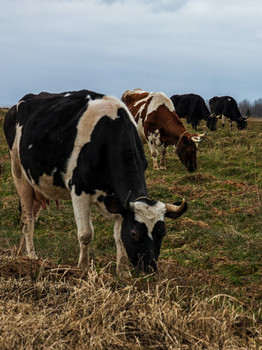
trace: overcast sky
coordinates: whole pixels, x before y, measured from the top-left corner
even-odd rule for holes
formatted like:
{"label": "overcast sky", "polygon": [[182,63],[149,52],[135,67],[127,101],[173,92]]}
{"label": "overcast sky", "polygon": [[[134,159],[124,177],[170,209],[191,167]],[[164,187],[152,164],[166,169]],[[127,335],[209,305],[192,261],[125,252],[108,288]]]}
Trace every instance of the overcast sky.
{"label": "overcast sky", "polygon": [[163,91],[168,96],[192,92],[200,95],[206,100],[216,95],[232,95],[238,102],[246,98],[252,102],[262,96],[262,0],[0,0],[0,106],[9,106],[16,103],[22,96],[29,92],[38,93],[42,91],[57,92],[72,90],[88,89],[118,97],[127,89],[140,88],[149,91]]}

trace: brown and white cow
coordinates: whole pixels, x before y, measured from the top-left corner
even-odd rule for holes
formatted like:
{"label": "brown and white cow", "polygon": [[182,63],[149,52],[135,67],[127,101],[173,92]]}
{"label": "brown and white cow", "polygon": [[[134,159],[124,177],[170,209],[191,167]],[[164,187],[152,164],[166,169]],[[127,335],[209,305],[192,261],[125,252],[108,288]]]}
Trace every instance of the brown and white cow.
{"label": "brown and white cow", "polygon": [[144,144],[147,143],[149,147],[153,161],[153,168],[159,169],[157,160],[158,152],[157,146],[161,148],[161,153],[162,157],[160,163],[160,169],[165,169],[166,167],[165,157],[167,146],[173,145],[180,160],[190,173],[197,170],[197,160],[196,153],[198,144],[203,138],[205,134],[197,135],[193,135],[187,131],[182,122],[176,113],[172,102],[163,92],[147,92],[140,89],[136,89],[134,90],[128,90],[123,94],[121,99],[127,106],[134,117],[138,127],[138,131]]}

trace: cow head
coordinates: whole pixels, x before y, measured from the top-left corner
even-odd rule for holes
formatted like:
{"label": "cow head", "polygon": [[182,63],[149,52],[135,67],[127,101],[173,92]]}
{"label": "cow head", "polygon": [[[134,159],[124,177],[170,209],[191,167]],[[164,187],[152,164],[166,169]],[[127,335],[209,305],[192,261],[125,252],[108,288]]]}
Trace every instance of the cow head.
{"label": "cow head", "polygon": [[130,202],[128,198],[124,204],[114,196],[109,195],[104,198],[104,204],[109,212],[115,214],[119,214],[123,217],[121,228],[121,238],[130,262],[140,270],[142,270],[147,273],[157,270],[157,262],[159,255],[162,241],[166,233],[164,221],[165,217],[167,217],[175,219],[181,216],[187,209],[187,205],[184,199],[180,204],[165,204],[159,201],[151,200],[145,197],[139,198],[133,202]]}
{"label": "cow head", "polygon": [[202,141],[206,135],[208,133],[207,132],[203,134],[197,135],[190,135],[188,131],[185,131],[180,137],[177,143],[176,148],[176,152],[183,165],[185,165],[185,166],[189,172],[193,172],[197,170],[197,158],[196,154],[198,146],[198,143]]}
{"label": "cow head", "polygon": [[217,127],[217,117],[214,115],[212,114],[208,116],[207,119],[207,127],[210,129],[208,130],[215,131],[216,131]]}
{"label": "cow head", "polygon": [[237,121],[237,127],[239,130],[243,130],[247,128],[247,117],[243,117],[241,116]]}
{"label": "cow head", "polygon": [[196,154],[197,150],[197,147],[195,143],[191,138],[186,135],[183,135],[176,147],[176,152],[183,165],[186,167],[189,172],[195,172],[197,169],[197,158]]}

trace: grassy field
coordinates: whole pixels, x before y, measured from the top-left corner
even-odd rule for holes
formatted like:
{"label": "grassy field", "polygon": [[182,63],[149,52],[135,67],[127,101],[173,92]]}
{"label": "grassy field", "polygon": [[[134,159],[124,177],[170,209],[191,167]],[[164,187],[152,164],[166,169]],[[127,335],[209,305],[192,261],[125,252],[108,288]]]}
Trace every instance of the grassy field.
{"label": "grassy field", "polygon": [[165,202],[173,202],[184,196],[189,204],[188,212],[177,221],[167,220],[167,234],[164,240],[159,261],[159,272],[157,276],[135,276],[120,281],[115,274],[115,248],[113,236],[113,223],[104,219],[95,208],[92,215],[95,232],[91,250],[92,265],[89,271],[81,271],[75,267],[78,259],[78,244],[71,203],[65,201],[58,210],[53,201],[46,211],[42,211],[36,226],[34,241],[39,260],[35,261],[21,257],[17,259],[16,254],[20,239],[20,226],[17,195],[10,173],[10,165],[8,152],[2,129],[3,118],[6,110],[2,109],[0,113],[0,298],[0,349],[9,349],[203,349],[262,349],[261,323],[262,291],[262,122],[250,120],[247,131],[240,131],[235,128],[231,133],[229,126],[209,134],[199,147],[197,172],[189,175],[171,148],[167,154],[167,171],[154,171],[146,148],[149,164],[146,176],[150,196]]}

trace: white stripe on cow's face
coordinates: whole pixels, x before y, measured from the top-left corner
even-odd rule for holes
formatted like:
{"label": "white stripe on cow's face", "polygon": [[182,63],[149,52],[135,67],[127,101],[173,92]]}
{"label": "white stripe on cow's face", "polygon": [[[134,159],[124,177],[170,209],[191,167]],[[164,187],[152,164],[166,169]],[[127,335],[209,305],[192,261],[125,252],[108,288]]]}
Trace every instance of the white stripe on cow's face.
{"label": "white stripe on cow's face", "polygon": [[159,201],[154,205],[149,205],[143,202],[138,201],[133,203],[134,207],[135,216],[135,220],[141,223],[145,224],[148,230],[148,236],[152,239],[153,239],[152,234],[155,224],[159,221],[164,221],[166,210],[165,204]]}

